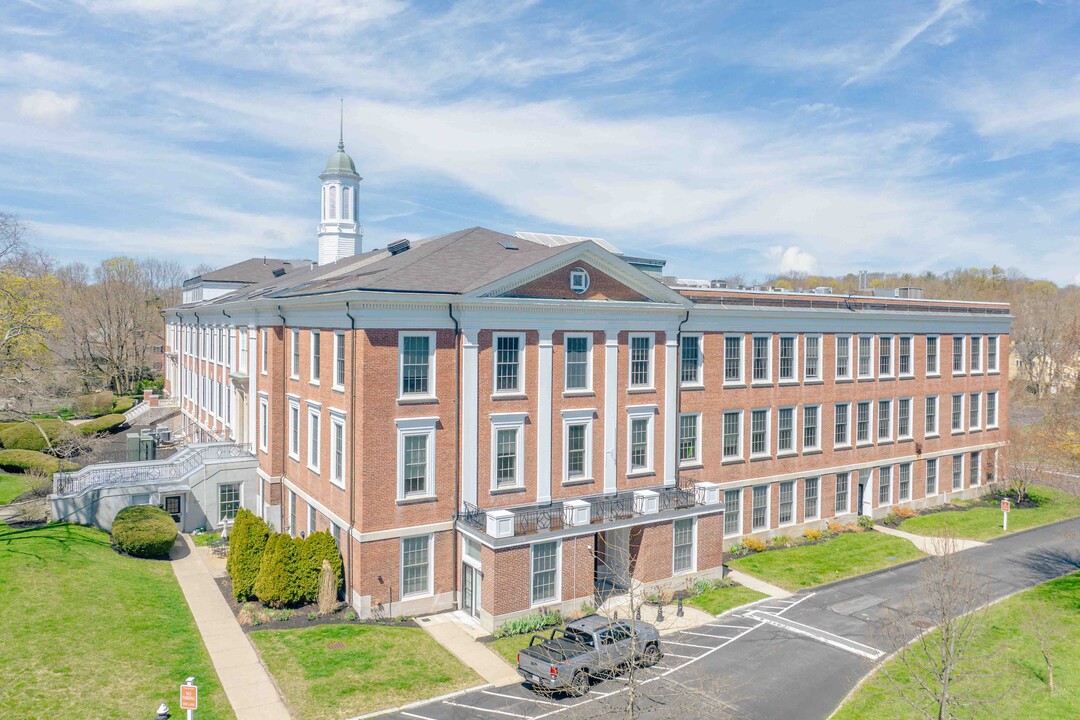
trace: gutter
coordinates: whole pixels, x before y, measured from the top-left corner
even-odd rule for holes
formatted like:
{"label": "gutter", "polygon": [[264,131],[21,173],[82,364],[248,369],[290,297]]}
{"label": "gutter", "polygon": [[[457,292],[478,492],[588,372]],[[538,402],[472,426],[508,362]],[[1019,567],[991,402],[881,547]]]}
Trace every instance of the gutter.
{"label": "gutter", "polygon": [[[461,412],[460,401],[461,397],[460,326],[458,319],[453,315],[453,303],[447,304],[448,314],[454,325],[455,392],[454,396],[455,432],[457,436],[455,444],[455,476],[453,502],[455,517],[460,507],[461,483]],[[458,544],[456,533],[451,532],[452,546],[452,591],[457,599],[459,592],[458,580],[459,574]],[[460,610],[460,601],[458,605]]]}
{"label": "gutter", "polygon": [[[351,606],[350,595],[352,587],[353,549],[354,540],[351,536],[355,526],[355,498],[357,478],[355,456],[356,452],[355,443],[350,443],[349,464],[349,479],[347,485],[349,492],[349,513],[348,520],[349,526],[347,554],[348,559],[344,590],[347,603]],[[355,373],[352,373],[348,390],[350,407],[349,414],[354,437],[358,422],[355,410],[356,404],[355,379]],[[346,314],[350,321],[350,338],[352,363],[355,368],[356,338],[356,320],[351,310],[350,301],[346,301]]]}
{"label": "gutter", "polygon": [[[287,380],[286,359],[288,348],[285,338],[286,320],[282,312],[281,305],[277,305],[277,314],[282,323],[282,353],[281,382],[282,392],[280,396],[283,404],[283,416],[286,420],[285,425],[285,437],[282,438],[281,447],[281,477],[285,476],[285,465],[287,456],[288,434]],[[293,531],[291,525],[289,529],[291,535]],[[283,521],[279,525],[284,526]],[[299,427],[297,431],[299,434]],[[263,496],[265,499],[265,492]]]}

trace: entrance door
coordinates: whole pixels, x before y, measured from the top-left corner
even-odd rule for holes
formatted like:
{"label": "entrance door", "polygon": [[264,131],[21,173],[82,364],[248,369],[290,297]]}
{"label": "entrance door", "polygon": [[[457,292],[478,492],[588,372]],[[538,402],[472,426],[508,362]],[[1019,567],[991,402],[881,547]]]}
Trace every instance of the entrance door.
{"label": "entrance door", "polygon": [[172,518],[178,524],[182,524],[182,511],[183,495],[171,495],[164,497],[164,509]]}
{"label": "entrance door", "polygon": [[598,596],[603,599],[625,591],[630,587],[630,528],[620,528],[603,532],[597,534],[597,551],[595,555],[595,583]]}
{"label": "entrance door", "polygon": [[462,609],[469,615],[475,618],[479,618],[480,608],[480,574],[479,570],[472,566],[467,564],[463,564],[462,601]]}

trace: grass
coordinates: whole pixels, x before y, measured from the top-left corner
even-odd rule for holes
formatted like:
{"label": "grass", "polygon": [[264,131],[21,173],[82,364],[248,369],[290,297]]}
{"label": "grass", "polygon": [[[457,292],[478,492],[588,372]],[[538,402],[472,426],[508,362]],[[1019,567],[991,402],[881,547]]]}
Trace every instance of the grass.
{"label": "grass", "polygon": [[371,625],[326,625],[302,629],[256,631],[248,634],[282,691],[293,713],[303,720],[333,720],[387,708],[481,684],[482,680],[420,628]]}
{"label": "grass", "polygon": [[217,540],[220,539],[220,532],[210,532],[191,536],[192,540],[196,546],[204,547]]}
{"label": "grass", "polygon": [[[986,717],[1015,718],[1038,718],[1042,720],[1075,720],[1080,710],[1080,653],[1075,652],[1080,640],[1080,573],[1047,582],[990,607],[986,612],[981,630],[974,638],[968,651],[968,662],[981,668],[999,671],[1000,675],[991,679],[974,677],[955,686],[953,691],[961,695],[983,692],[1002,696],[986,708]],[[898,719],[921,718],[897,693],[896,686],[880,671],[871,676],[833,716],[838,720],[854,720],[877,717]],[[1032,621],[1035,616],[1040,624],[1059,629],[1053,652],[1055,691],[1051,696],[1046,681],[1046,670],[1036,638],[1026,629]],[[885,664],[898,683],[904,683],[905,677],[898,662],[891,660]]]}
{"label": "grass", "polygon": [[178,687],[187,676],[195,676],[199,689],[199,720],[224,720],[234,717],[169,563],[129,558],[113,552],[106,532],[63,523],[28,529],[14,529],[0,523],[0,603],[3,623],[0,639],[0,704],[5,718],[100,717],[140,720],[151,716],[162,699],[172,707],[178,706]]}
{"label": "grass", "polygon": [[[1006,534],[1002,526],[1003,514],[998,507],[977,506],[966,510],[944,511],[911,518],[903,522],[898,529],[916,534],[932,536],[939,535],[946,527],[955,537],[983,541]],[[1080,497],[1055,489],[1038,486],[1031,490],[1030,495],[1041,503],[1037,508],[1015,508],[1009,512],[1008,529],[1010,533],[1066,519],[1080,515]]]}
{"label": "grass", "polygon": [[10,504],[20,495],[28,490],[29,486],[22,475],[4,473],[0,472],[0,505]]}
{"label": "grass", "polygon": [[920,558],[924,555],[908,540],[875,532],[846,533],[820,544],[767,551],[731,561],[728,566],[790,591],[795,591],[866,573],[907,561]]}
{"label": "grass", "polygon": [[736,585],[734,586],[717,588],[701,593],[686,600],[686,604],[713,615],[718,615],[735,607],[759,600],[769,596],[746,587]]}
{"label": "grass", "polygon": [[565,623],[555,626],[549,627],[535,633],[527,633],[498,638],[491,642],[488,647],[497,653],[509,664],[513,667],[517,667],[517,653],[522,649],[529,646],[530,640],[534,634],[547,638],[555,629],[564,629]]}

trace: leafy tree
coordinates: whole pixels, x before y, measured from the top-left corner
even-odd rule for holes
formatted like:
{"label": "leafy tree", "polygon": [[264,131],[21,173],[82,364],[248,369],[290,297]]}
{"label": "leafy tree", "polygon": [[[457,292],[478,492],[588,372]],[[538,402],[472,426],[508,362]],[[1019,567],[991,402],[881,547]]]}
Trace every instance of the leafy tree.
{"label": "leafy tree", "polygon": [[245,601],[255,596],[255,586],[260,570],[263,556],[271,531],[268,525],[255,514],[245,509],[240,509],[236,516],[229,542],[230,547],[226,567],[232,581],[234,597],[239,601]]}
{"label": "leafy tree", "polygon": [[295,604],[304,599],[304,576],[301,565],[303,546],[303,540],[281,533],[274,533],[268,540],[254,588],[255,594],[263,604],[273,607],[281,607]]}

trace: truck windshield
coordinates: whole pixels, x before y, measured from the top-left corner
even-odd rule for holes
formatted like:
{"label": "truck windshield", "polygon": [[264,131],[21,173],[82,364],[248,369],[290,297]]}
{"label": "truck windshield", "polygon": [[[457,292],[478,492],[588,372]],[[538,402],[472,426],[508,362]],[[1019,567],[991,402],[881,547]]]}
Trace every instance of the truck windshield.
{"label": "truck windshield", "polygon": [[563,634],[564,638],[572,642],[590,645],[592,644],[592,637],[589,633],[579,630],[571,628],[567,628]]}

